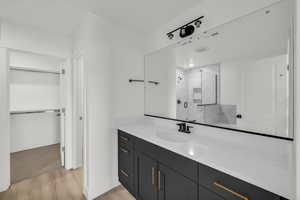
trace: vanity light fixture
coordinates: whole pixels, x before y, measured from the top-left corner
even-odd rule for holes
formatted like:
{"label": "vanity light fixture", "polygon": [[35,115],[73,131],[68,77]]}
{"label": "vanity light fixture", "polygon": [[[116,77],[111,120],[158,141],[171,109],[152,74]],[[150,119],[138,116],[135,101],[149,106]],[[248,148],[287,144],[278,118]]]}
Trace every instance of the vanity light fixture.
{"label": "vanity light fixture", "polygon": [[174,36],[173,33],[169,33],[171,34],[167,34],[167,35],[170,40],[173,39]]}
{"label": "vanity light fixture", "polygon": [[202,21],[201,20],[197,20],[194,24],[195,24],[196,28],[200,28],[200,27],[202,23]]}
{"label": "vanity light fixture", "polygon": [[184,38],[193,34],[195,30],[195,26],[196,28],[200,28],[200,27],[202,23],[202,19],[205,17],[203,16],[201,16],[194,20],[180,27],[179,27],[172,31],[167,33],[167,36],[171,41],[174,37],[174,33],[178,31],[179,31],[179,36],[182,38]]}

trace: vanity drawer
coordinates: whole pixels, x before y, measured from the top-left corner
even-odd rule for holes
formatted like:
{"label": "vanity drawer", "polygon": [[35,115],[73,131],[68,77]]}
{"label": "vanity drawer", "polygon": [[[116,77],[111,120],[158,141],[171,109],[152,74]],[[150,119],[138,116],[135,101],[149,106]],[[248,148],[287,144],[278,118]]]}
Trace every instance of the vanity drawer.
{"label": "vanity drawer", "polygon": [[132,174],[120,168],[119,169],[119,170],[118,174],[120,183],[132,194],[134,194],[134,190],[133,181],[134,179]]}
{"label": "vanity drawer", "polygon": [[127,147],[128,148],[132,148],[133,146],[133,136],[130,135],[123,131],[119,130],[118,131],[118,142],[119,146]]}
{"label": "vanity drawer", "polygon": [[136,150],[145,154],[163,164],[174,170],[193,181],[197,183],[198,183],[198,163],[187,158],[170,151],[158,146],[153,144],[137,138],[135,141],[135,146]]}
{"label": "vanity drawer", "polygon": [[224,200],[223,198],[212,192],[200,186],[199,187],[199,198],[197,199],[202,200]]}
{"label": "vanity drawer", "polygon": [[128,148],[119,146],[118,149],[118,158],[119,168],[126,172],[127,174],[131,173],[133,164],[133,154],[131,150],[132,149],[126,149]]}
{"label": "vanity drawer", "polygon": [[216,170],[201,164],[199,164],[199,184],[208,189],[212,191],[227,200],[280,200],[280,197],[272,193],[253,185]]}

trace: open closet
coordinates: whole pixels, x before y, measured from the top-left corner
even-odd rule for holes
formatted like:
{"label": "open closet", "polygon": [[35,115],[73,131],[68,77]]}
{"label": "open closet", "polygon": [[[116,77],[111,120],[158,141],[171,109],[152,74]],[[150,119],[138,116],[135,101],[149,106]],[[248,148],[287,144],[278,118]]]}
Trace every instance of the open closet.
{"label": "open closet", "polygon": [[65,159],[64,151],[65,149],[65,110],[66,99],[64,71],[64,59],[27,52],[13,50],[9,50],[8,54],[9,76],[10,132],[11,172],[11,182],[12,184],[28,178],[34,177],[46,172],[64,167]]}

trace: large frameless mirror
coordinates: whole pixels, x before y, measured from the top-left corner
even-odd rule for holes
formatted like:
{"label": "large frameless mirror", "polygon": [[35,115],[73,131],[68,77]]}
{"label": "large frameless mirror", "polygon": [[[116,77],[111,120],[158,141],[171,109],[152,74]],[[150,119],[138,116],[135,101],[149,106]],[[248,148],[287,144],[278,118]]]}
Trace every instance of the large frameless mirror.
{"label": "large frameless mirror", "polygon": [[290,1],[284,0],[273,5],[204,32],[173,45],[150,54],[145,57],[145,115],[160,117],[185,121],[206,125],[213,126],[282,138],[293,138],[293,31],[293,16]]}

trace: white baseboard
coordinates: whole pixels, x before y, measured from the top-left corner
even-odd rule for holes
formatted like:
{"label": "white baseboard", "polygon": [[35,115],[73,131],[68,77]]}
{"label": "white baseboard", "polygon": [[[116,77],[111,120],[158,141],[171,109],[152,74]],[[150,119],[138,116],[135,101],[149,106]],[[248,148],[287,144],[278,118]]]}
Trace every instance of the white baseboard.
{"label": "white baseboard", "polygon": [[86,199],[87,200],[92,200],[91,196],[90,196],[88,188],[85,187],[83,193]]}

